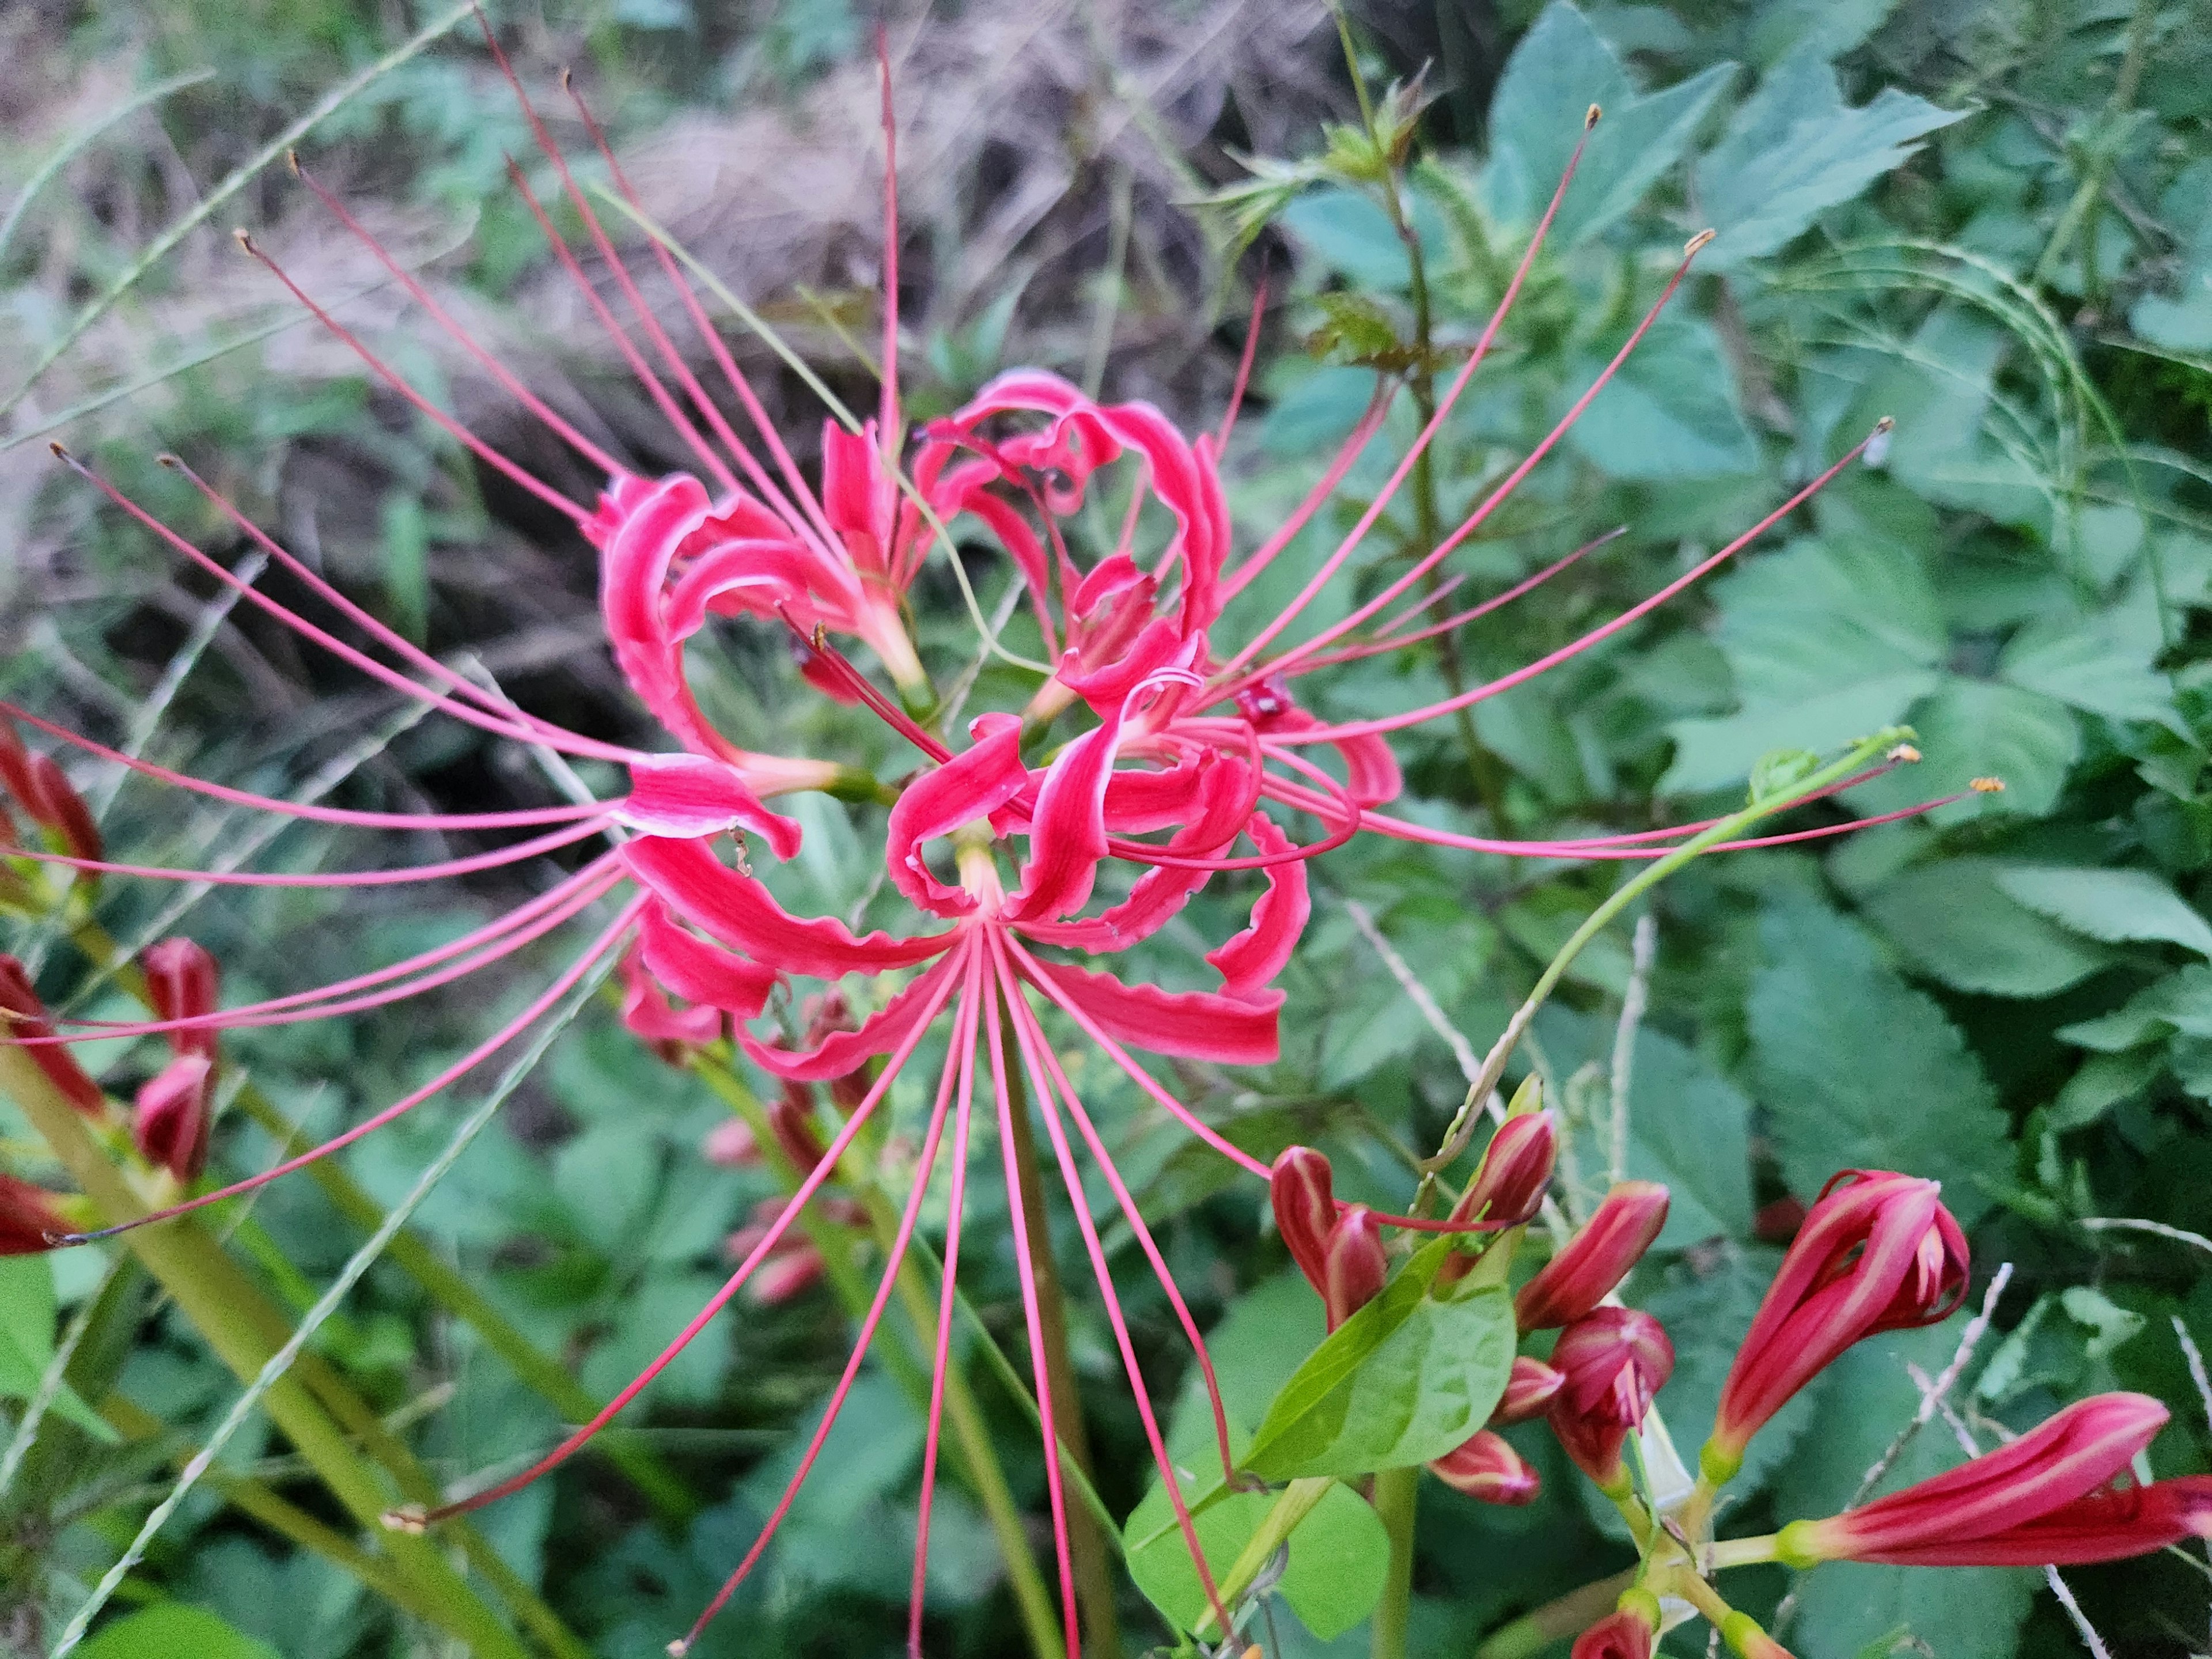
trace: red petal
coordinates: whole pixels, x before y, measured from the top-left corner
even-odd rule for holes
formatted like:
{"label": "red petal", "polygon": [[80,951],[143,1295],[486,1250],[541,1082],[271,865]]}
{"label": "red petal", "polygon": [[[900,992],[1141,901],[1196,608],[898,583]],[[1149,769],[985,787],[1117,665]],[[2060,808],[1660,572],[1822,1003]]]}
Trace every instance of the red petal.
{"label": "red petal", "polygon": [[1168,992],[1149,985],[1128,986],[1111,975],[1039,962],[1036,969],[1109,1036],[1146,1051],[1236,1065],[1267,1065],[1278,1059],[1279,1043],[1277,1015],[1284,994],[1273,991],[1247,1000],[1212,994]]}
{"label": "red petal", "polygon": [[769,811],[753,792],[738,767],[700,755],[672,754],[643,757],[629,765],[633,791],[612,812],[615,821],[649,836],[683,838],[706,837],[739,827],[760,833],[780,860],[793,858],[800,847],[801,828],[795,820]]}
{"label": "red petal", "polygon": [[832,1032],[812,1050],[793,1050],[772,1047],[740,1030],[738,1037],[750,1056],[765,1069],[787,1080],[813,1082],[845,1076],[876,1055],[893,1051],[935,1007],[934,995],[945,977],[964,966],[957,955],[934,963],[856,1030]]}
{"label": "red petal", "polygon": [[[1266,866],[1267,889],[1254,904],[1249,927],[1205,957],[1223,976],[1224,994],[1243,1000],[1261,994],[1288,960],[1310,915],[1306,866],[1303,861],[1287,861]],[[1254,813],[1245,826],[1247,834],[1261,854],[1288,852],[1292,845],[1264,814]]]}
{"label": "red petal", "polygon": [[939,882],[928,868],[921,853],[924,843],[999,810],[1021,791],[1030,778],[1020,757],[1020,720],[1015,715],[1000,714],[981,716],[969,727],[974,746],[908,786],[889,814],[886,865],[894,884],[915,904],[941,915],[959,915],[975,909],[975,899],[961,890]]}
{"label": "red petal", "polygon": [[639,943],[642,959],[655,978],[672,994],[691,1003],[727,1012],[744,1020],[757,1017],[779,977],[773,969],[731,953],[678,927],[665,903],[650,906],[641,917]]}

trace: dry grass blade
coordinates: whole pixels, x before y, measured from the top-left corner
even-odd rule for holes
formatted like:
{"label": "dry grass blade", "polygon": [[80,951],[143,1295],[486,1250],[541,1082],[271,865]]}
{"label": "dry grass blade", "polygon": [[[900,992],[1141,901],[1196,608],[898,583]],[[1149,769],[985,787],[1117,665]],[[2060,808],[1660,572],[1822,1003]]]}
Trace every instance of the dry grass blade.
{"label": "dry grass blade", "polygon": [[34,198],[61,169],[93,143],[103,133],[134,112],[173,94],[210,79],[216,71],[206,68],[167,79],[141,91],[64,141],[34,172],[0,224],[0,259],[3,259],[13,237]]}
{"label": "dry grass blade", "polygon": [[215,214],[260,172],[376,81],[416,56],[475,11],[474,0],[464,0],[441,14],[404,43],[326,94],[316,105],[225,178],[188,213],[155,240],[107,289],[85,306],[57,341],[40,357],[20,386],[0,405],[0,415],[12,411],[85,332],[187,236]]}

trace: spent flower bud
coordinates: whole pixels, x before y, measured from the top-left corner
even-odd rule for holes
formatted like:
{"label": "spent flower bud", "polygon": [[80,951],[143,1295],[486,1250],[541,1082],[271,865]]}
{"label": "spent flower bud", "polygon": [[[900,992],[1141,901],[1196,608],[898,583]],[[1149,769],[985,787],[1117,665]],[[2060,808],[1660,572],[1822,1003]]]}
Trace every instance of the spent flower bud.
{"label": "spent flower bud", "polygon": [[132,1122],[133,1140],[148,1162],[166,1169],[179,1181],[188,1182],[198,1176],[206,1164],[211,1126],[214,1064],[206,1054],[188,1052],[176,1054],[164,1069],[137,1091]]}
{"label": "spent flower bud", "polygon": [[1502,1437],[1485,1429],[1456,1449],[1427,1465],[1431,1472],[1454,1489],[1482,1503],[1518,1507],[1533,1502],[1540,1492],[1540,1477]]}
{"label": "spent flower bud", "polygon": [[1520,1328],[1525,1331],[1564,1327],[1593,1310],[1620,1283],[1658,1235],[1665,1222],[1669,1201],[1668,1189],[1659,1183],[1633,1180],[1615,1184],[1577,1234],[1516,1294],[1515,1310]]}
{"label": "spent flower bud", "polygon": [[[219,990],[219,968],[213,957],[195,941],[180,936],[162,939],[140,953],[139,965],[146,979],[149,998],[160,1020],[171,1021],[206,1017],[216,1011]],[[172,1049],[179,1054],[196,1054],[212,1058],[216,1046],[216,1030],[210,1025],[173,1030],[167,1034]]]}

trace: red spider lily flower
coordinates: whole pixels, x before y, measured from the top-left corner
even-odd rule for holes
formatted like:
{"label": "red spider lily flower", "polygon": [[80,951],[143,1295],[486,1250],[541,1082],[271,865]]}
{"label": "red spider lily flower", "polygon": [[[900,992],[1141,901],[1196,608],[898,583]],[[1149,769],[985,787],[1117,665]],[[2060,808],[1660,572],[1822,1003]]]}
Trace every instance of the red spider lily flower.
{"label": "red spider lily flower", "polygon": [[1957,1307],[1967,1291],[1968,1252],[1961,1230],[1939,1200],[1938,1183],[1887,1172],[1856,1170],[1841,1173],[1825,1188],[1795,1237],[1729,1370],[1712,1432],[1699,1462],[1709,1480],[1732,1476],[1751,1437],[1797,1390],[1845,1349],[1871,1334],[1940,1322]]}
{"label": "red spider lily flower", "polygon": [[1515,1357],[1504,1389],[1489,1420],[1492,1426],[1506,1426],[1544,1415],[1566,1380],[1562,1371],[1533,1357],[1522,1355]]}
{"label": "red spider lily flower", "polygon": [[53,1237],[68,1232],[72,1224],[60,1212],[52,1194],[34,1184],[0,1172],[0,1256],[44,1253],[51,1249]]}
{"label": "red spider lily flower", "polygon": [[1551,1361],[1565,1379],[1547,1409],[1547,1419],[1569,1457],[1608,1494],[1624,1493],[1629,1480],[1622,1454],[1627,1435],[1641,1425],[1656,1395],[1671,1376],[1674,1362],[1674,1347],[1657,1320],[1638,1310],[1602,1306],[1577,1320],[1560,1334]]}
{"label": "red spider lily flower", "polygon": [[0,1028],[4,1028],[5,1040],[23,1045],[55,1088],[82,1112],[97,1118],[106,1111],[106,1098],[100,1088],[81,1067],[65,1048],[55,1043],[46,1011],[21,962],[12,956],[0,954]]}
{"label": "red spider lily flower", "polygon": [[1532,1503],[1540,1492],[1540,1477],[1502,1437],[1486,1430],[1478,1432],[1453,1451],[1428,1463],[1429,1469],[1447,1485],[1479,1502],[1516,1508]]}
{"label": "red spider lily flower", "polygon": [[1945,1473],[1827,1520],[1792,1522],[1778,1536],[1780,1559],[1799,1567],[1830,1559],[1925,1565],[2060,1565],[2095,1563],[2145,1553],[2191,1535],[2212,1538],[2212,1476],[2195,1476],[2115,1489],[2110,1487],[2169,1419],[2166,1407],[2146,1395],[2116,1392],[2092,1397],[2064,1409],[2027,1434]]}
{"label": "red spider lily flower", "polygon": [[1623,1595],[1621,1608],[1586,1629],[1572,1645],[1570,1659],[1653,1659],[1659,1622],[1656,1601],[1648,1609],[1643,1603],[1653,1601],[1647,1593],[1632,1590]]}
{"label": "red spider lily flower", "polygon": [[[886,168],[883,392],[873,422],[831,427],[810,483],[668,249],[651,252],[751,434],[742,437],[668,333],[519,83],[517,99],[614,294],[603,295],[518,167],[509,175],[582,297],[696,470],[647,478],[594,442],[507,369],[318,182],[300,176],[427,316],[602,479],[596,501],[574,501],[448,415],[307,294],[249,237],[240,242],[380,380],[487,467],[568,520],[599,559],[601,611],[617,666],[676,748],[653,752],[565,730],[453,671],[350,599],[178,460],[168,464],[336,622],[325,625],[241,580],[111,485],[78,468],[120,511],[242,600],[380,684],[490,738],[621,768],[629,788],[617,798],[483,814],[375,813],[278,799],[182,775],[0,704],[47,735],[143,777],[235,805],[360,830],[521,836],[488,850],[424,865],[328,873],[180,870],[105,861],[95,849],[21,854],[89,875],[266,886],[392,885],[465,877],[603,840],[612,843],[514,911],[446,945],[333,983],[198,1016],[46,1027],[33,998],[12,1033],[88,1111],[100,1097],[57,1044],[89,1037],[248,1028],[339,1017],[428,994],[572,928],[586,936],[568,965],[484,1041],[411,1092],[307,1152],[149,1218],[229,1199],[352,1143],[431,1098],[510,1045],[611,957],[621,963],[625,1022],[667,1058],[726,1037],[781,1082],[828,1085],[845,1121],[720,1291],[641,1374],[540,1464],[424,1520],[495,1500],[560,1464],[632,1401],[773,1260],[933,1025],[951,1027],[913,1188],[850,1358],[785,1496],[701,1626],[760,1559],[835,1422],[880,1322],[940,1156],[951,1176],[934,1387],[925,1443],[909,1645],[917,1648],[971,1131],[976,1109],[995,1112],[1043,1439],[1055,1436],[1014,1133],[1018,1109],[1043,1127],[1185,1542],[1199,1551],[1087,1201],[1082,1156],[1104,1181],[1199,1360],[1226,1471],[1227,1425],[1197,1327],[1042,1022],[1071,1025],[1148,1098],[1252,1176],[1270,1175],[1164,1088],[1137,1056],[1255,1066],[1276,1057],[1279,972],[1308,920],[1305,861],[1364,831],[1519,855],[1607,860],[1660,858],[1702,826],[1529,843],[1456,836],[1378,813],[1401,789],[1388,734],[1498,695],[1612,637],[1752,544],[1859,456],[1859,445],[1696,568],[1561,649],[1460,696],[1374,720],[1329,725],[1297,705],[1296,683],[1328,665],[1405,648],[1521,596],[1591,549],[1450,617],[1410,593],[1493,514],[1618,372],[1684,277],[1694,243],[1657,303],[1558,426],[1445,538],[1350,616],[1291,644],[1282,640],[1364,544],[1487,356],[1573,174],[1571,161],[1489,325],[1393,475],[1291,604],[1240,643],[1215,641],[1225,609],[1326,506],[1389,409],[1388,385],[1311,494],[1255,549],[1237,558],[1212,434],[1188,441],[1146,404],[1099,403],[1046,373],[1018,371],[908,442],[898,394],[896,191]],[[948,732],[902,611],[913,580],[960,516],[994,535],[1025,586],[1051,659],[1027,703]],[[872,710],[922,756],[923,767],[895,791],[838,760],[760,753],[709,723],[685,680],[684,654],[712,617],[748,617],[789,630],[807,684]],[[798,852],[800,826],[769,804],[802,790],[889,805],[884,868],[912,924],[888,932],[789,914],[745,860],[755,840],[779,861]],[[1202,956],[1217,988],[1170,991],[1089,966],[1160,933],[1214,876],[1260,872],[1248,926]],[[812,1021],[795,1049],[753,1028],[773,997],[872,980],[858,1023]],[[1344,1304],[1376,1276],[1370,1224],[1466,1231],[1470,1223],[1370,1215],[1316,1278]],[[1070,520],[1109,467],[1137,475],[1127,521],[1111,548],[1090,547]],[[1078,1650],[1060,1462],[1044,1461],[1070,1650]],[[887,695],[831,638],[864,644],[896,690]],[[576,106],[620,194],[636,198],[580,100]],[[1055,751],[1040,738],[1062,714],[1078,731]],[[1172,526],[1156,546],[1137,543],[1162,514]]]}
{"label": "red spider lily flower", "polygon": [[1670,1200],[1665,1185],[1632,1180],[1613,1185],[1583,1227],[1516,1296],[1516,1317],[1522,1331],[1562,1327],[1589,1313],[1623,1280],[1662,1229]]}

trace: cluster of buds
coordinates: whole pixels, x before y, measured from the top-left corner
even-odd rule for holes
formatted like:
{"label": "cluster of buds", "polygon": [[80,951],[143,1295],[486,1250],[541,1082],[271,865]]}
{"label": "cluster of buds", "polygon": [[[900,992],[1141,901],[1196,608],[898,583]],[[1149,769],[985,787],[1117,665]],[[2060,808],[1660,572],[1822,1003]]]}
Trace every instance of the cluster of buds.
{"label": "cluster of buds", "polygon": [[0,848],[25,846],[15,814],[20,811],[49,850],[78,859],[98,861],[102,856],[102,839],[90,810],[57,762],[46,755],[33,753],[24,745],[12,721],[0,714]]}
{"label": "cluster of buds", "polygon": [[[761,1266],[747,1284],[747,1294],[754,1303],[765,1306],[778,1305],[795,1298],[818,1281],[824,1271],[824,1260],[814,1241],[793,1231],[770,1238],[770,1234],[783,1210],[783,1200],[769,1196],[755,1205],[745,1224],[732,1232],[726,1242],[725,1254],[732,1262],[744,1261],[765,1242],[769,1244]],[[866,1225],[866,1211],[855,1200],[839,1194],[818,1200],[814,1208],[823,1219],[842,1228],[855,1229]]]}
{"label": "cluster of buds", "polygon": [[1325,1156],[1311,1148],[1292,1146],[1277,1158],[1270,1176],[1270,1199],[1278,1229],[1296,1263],[1323,1302],[1328,1328],[1331,1332],[1382,1291],[1389,1271],[1379,1222],[1367,1206],[1342,1204],[1334,1197],[1332,1170]]}

